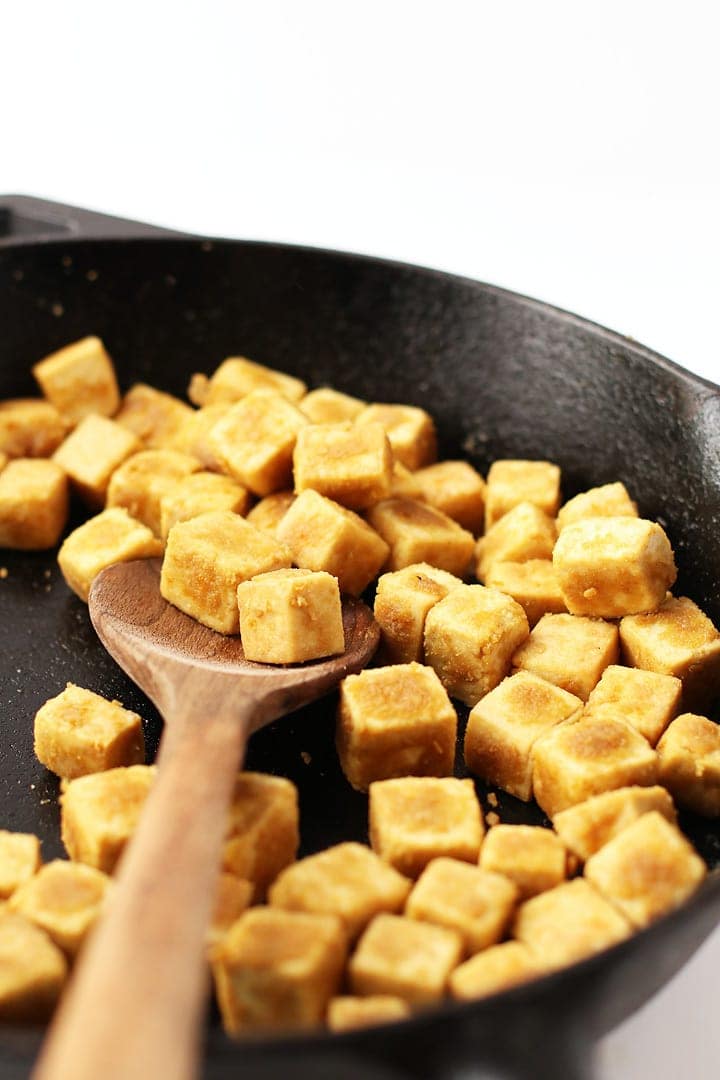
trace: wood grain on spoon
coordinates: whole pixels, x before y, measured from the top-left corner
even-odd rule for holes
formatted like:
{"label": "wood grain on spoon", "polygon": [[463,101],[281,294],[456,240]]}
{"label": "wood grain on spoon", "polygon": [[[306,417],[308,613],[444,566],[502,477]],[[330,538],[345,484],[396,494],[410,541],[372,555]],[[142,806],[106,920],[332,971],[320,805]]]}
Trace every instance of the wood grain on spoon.
{"label": "wood grain on spoon", "polygon": [[115,565],[98,575],[90,595],[90,614],[97,633],[109,652],[158,707],[166,723],[158,759],[160,767],[136,833],[120,863],[111,907],[86,947],[50,1029],[35,1070],[36,1080],[128,1080],[147,1077],[183,1080],[197,1075],[203,1014],[208,980],[204,938],[212,910],[230,797],[249,733],[329,692],[345,675],[361,670],[377,648],[379,631],[367,606],[352,599],[342,603],[346,650],[341,656],[297,666],[271,667],[245,661],[240,638],[227,638],[209,630],[162,600],[159,590],[159,559]]}

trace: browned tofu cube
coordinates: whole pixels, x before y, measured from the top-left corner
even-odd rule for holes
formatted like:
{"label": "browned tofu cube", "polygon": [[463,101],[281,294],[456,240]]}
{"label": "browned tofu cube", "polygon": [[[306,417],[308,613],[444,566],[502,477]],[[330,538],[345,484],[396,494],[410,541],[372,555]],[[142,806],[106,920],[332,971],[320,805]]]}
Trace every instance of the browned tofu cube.
{"label": "browned tofu cube", "polygon": [[396,459],[393,466],[393,470],[391,492],[391,497],[414,499],[420,501],[425,501],[420,484],[416,478],[417,474],[412,472],[404,465]]}
{"label": "browned tofu cube", "polygon": [[291,486],[293,453],[298,433],[309,422],[299,409],[279,393],[257,389],[231,407],[212,429],[209,438],[211,447],[225,471],[238,480],[257,495],[264,496]]}
{"label": "browned tofu cube", "polygon": [[322,387],[308,393],[302,400],[299,406],[301,410],[313,424],[322,424],[339,423],[345,421],[353,422],[366,406],[366,402],[346,394],[327,387]]}
{"label": "browned tofu cube", "polygon": [[450,974],[449,987],[452,998],[467,1001],[489,996],[530,980],[542,974],[543,970],[540,960],[522,942],[508,941],[485,950],[459,966]]}
{"label": "browned tofu cube", "polygon": [[389,547],[379,534],[356,514],[314,491],[306,490],[299,495],[286,512],[277,528],[276,535],[279,541],[288,547],[297,566],[313,570],[324,570],[338,578],[341,593],[358,596],[374,578],[387,558]]}
{"label": "browned tofu cube", "polygon": [[247,660],[273,664],[293,664],[343,653],[345,646],[340,594],[337,579],[328,573],[298,569],[281,569],[262,574],[240,584],[237,590],[241,634],[244,654]]}
{"label": "browned tofu cube", "polygon": [[374,605],[374,614],[381,631],[381,653],[389,663],[406,663],[423,660],[425,620],[430,609],[450,591],[463,584],[460,579],[427,563],[417,563],[398,571],[385,574],[378,581]]}
{"label": "browned tofu cube", "polygon": [[159,556],[162,552],[162,544],[146,526],[130,517],[124,508],[117,507],[102,512],[81,525],[68,535],[58,552],[58,563],[67,584],[83,601],[87,601],[93,579],[105,568],[116,563]]}
{"label": "browned tofu cube", "polygon": [[293,458],[294,479],[296,492],[313,489],[347,507],[357,510],[365,509],[388,497],[391,491],[393,470],[393,456],[384,428],[378,423],[358,427],[348,423],[310,424],[298,433]]}
{"label": "browned tofu cube", "polygon": [[566,851],[562,842],[551,830],[536,826],[499,824],[490,829],[483,843],[480,855],[480,866],[487,871],[504,876],[516,885],[520,899],[524,900],[555,887],[565,880],[567,867]]}
{"label": "browned tofu cube", "polygon": [[485,491],[485,480],[468,462],[452,460],[431,465],[412,474],[420,490],[420,498],[455,521],[465,529],[476,535],[483,531],[484,523]]}
{"label": "browned tofu cube", "polygon": [[55,944],[70,958],[75,957],[100,914],[111,880],[106,874],[90,866],[59,859],[44,865],[34,877],[18,888],[8,902],[8,907],[44,930]]}
{"label": "browned tofu cube", "polygon": [[37,836],[33,835],[0,830],[0,901],[7,899],[22,884],[33,876],[41,865],[40,842]]}
{"label": "browned tofu cube", "polygon": [[597,892],[589,882],[580,877],[532,898],[520,906],[515,919],[513,931],[515,937],[529,947],[537,961],[546,969],[563,967],[610,947],[630,936],[632,929],[628,920]]}
{"label": "browned tofu cube", "polygon": [[674,676],[681,679],[683,686],[683,707],[688,710],[705,708],[720,691],[720,635],[711,621],[691,599],[669,597],[661,605],[653,614],[626,616],[620,623],[620,638],[625,662],[631,666]]}
{"label": "browned tofu cube", "polygon": [[658,786],[644,787],[630,786],[602,793],[558,813],[553,818],[553,827],[567,849],[583,862],[643,814],[653,810],[659,812],[673,824],[677,820],[672,799],[664,787]]}
{"label": "browned tofu cube", "polygon": [[624,485],[620,482],[614,482],[590,489],[567,501],[559,510],[557,516],[557,525],[559,531],[569,525],[588,518],[607,517],[638,516],[637,505],[630,497]]}
{"label": "browned tofu cube", "polygon": [[33,366],[32,371],[45,397],[65,416],[74,424],[88,414],[95,413],[106,416],[113,416],[121,402],[113,364],[101,340],[93,335],[62,348]]}
{"label": "browned tofu cube", "polygon": [[242,582],[267,571],[289,567],[292,561],[288,550],[268,533],[256,528],[235,513],[226,510],[206,513],[174,525],[169,533],[161,572],[160,591],[166,600],[210,628],[225,634],[239,634],[238,587]]}
{"label": "browned tofu cube", "polygon": [[545,461],[527,460],[498,460],[491,465],[487,478],[485,517],[486,532],[505,514],[521,503],[529,501],[551,517],[556,516],[560,503],[560,468],[556,465]]}
{"label": "browned tofu cube", "polygon": [[662,814],[651,811],[630,825],[589,858],[585,866],[585,876],[615,907],[620,909],[634,926],[642,928],[668,912],[681,906],[697,889],[707,874],[706,865],[676,826],[668,822]]}
{"label": "browned tofu cube", "polygon": [[503,681],[475,705],[470,714],[465,734],[464,751],[466,765],[470,771],[525,801],[532,799],[532,747],[539,736],[582,709],[582,703],[579,698],[528,672],[519,672]]}
{"label": "browned tofu cube", "polygon": [[14,459],[0,472],[0,548],[10,548],[23,550],[43,550],[54,547],[58,543],[67,520],[68,510],[68,488],[66,476],[62,468],[53,462],[40,459]]}
{"label": "browned tofu cube", "polygon": [[494,589],[475,585],[456,588],[431,608],[426,617],[424,642],[426,662],[434,668],[451,697],[457,698],[471,707],[502,681],[509,671],[511,659],[528,634],[529,628],[524,611],[514,600]]}
{"label": "browned tofu cube", "polygon": [[432,859],[444,856],[476,864],[484,832],[482,813],[472,781],[449,778],[408,777],[374,782],[370,787],[369,823],[371,845],[378,855],[406,876],[416,878]]}
{"label": "browned tofu cube", "polygon": [[0,910],[0,1021],[9,1024],[35,1022],[46,1020],[55,1006],[67,976],[67,962],[63,954],[42,930],[22,917],[4,908]]}
{"label": "browned tofu cube", "polygon": [[336,742],[342,768],[349,781],[357,790],[366,791],[373,781],[404,776],[446,776],[452,774],[454,764],[457,716],[439,679],[433,669],[414,663],[370,669],[345,678],[341,685]]}
{"label": "browned tofu cube", "polygon": [[256,527],[267,531],[275,535],[279,526],[287,511],[293,503],[296,497],[293,491],[288,490],[274,493],[260,500],[246,515],[247,520]]}
{"label": "browned tofu cube", "polygon": [[617,626],[600,620],[563,614],[552,615],[548,614],[540,619],[528,637],[511,657],[514,669],[529,671],[586,701],[605,669],[618,661],[619,647]]}
{"label": "browned tofu cube", "polygon": [[56,451],[52,459],[62,467],[70,479],[74,489],[89,506],[99,508],[104,504],[109,482],[114,471],[130,456],[141,450],[141,444],[138,438],[115,421],[92,413],[85,417]]}
{"label": "browned tofu cube", "polygon": [[34,750],[39,761],[58,776],[68,779],[121,766],[142,764],[146,758],[141,718],[115,701],[109,701],[90,691],[69,683],[62,693],[46,702],[36,714],[34,725]]}
{"label": "browned tofu cube", "polygon": [[547,560],[552,558],[557,532],[554,519],[530,502],[523,502],[515,506],[496,522],[478,542],[475,550],[477,561],[477,577],[485,582],[494,562],[513,562],[520,563],[530,560]]}
{"label": "browned tofu cube", "polygon": [[252,883],[229,873],[221,873],[217,885],[213,912],[206,938],[207,945],[211,948],[219,944],[223,937],[251,904],[254,890]]}
{"label": "browned tofu cube", "polygon": [[524,608],[530,627],[534,627],[543,615],[565,613],[567,609],[551,560],[531,559],[524,562],[493,562],[485,577],[485,584],[510,596]]}
{"label": "browned tofu cube", "polygon": [[349,982],[354,993],[362,995],[388,994],[399,997],[415,1007],[431,1004],[443,997],[450,973],[461,961],[463,945],[461,935],[452,929],[428,924],[400,916],[380,914],[370,923],[348,965]]}
{"label": "browned tofu cube", "polygon": [[658,743],[659,775],[660,782],[668,789],[679,804],[703,816],[710,817],[720,816],[720,726],[704,717],[686,713],[673,720]]}
{"label": "browned tofu cube", "polygon": [[166,448],[196,457],[204,469],[216,472],[222,471],[222,466],[210,444],[210,434],[215,425],[227,412],[230,404],[219,404],[192,410],[173,435],[168,438]]}
{"label": "browned tofu cube", "polygon": [[295,860],[299,841],[299,818],[297,790],[292,782],[284,778],[260,773],[242,772],[237,776],[228,821],[228,829],[223,851],[223,867],[227,871],[253,883],[255,900],[262,900],[269,885],[285,867]]}
{"label": "browned tofu cube", "polygon": [[404,404],[370,404],[357,416],[355,423],[360,426],[367,424],[380,423],[384,427],[391,445],[395,458],[412,471],[431,464],[437,459],[437,441],[434,423],[430,415],[424,409]]}
{"label": "browned tofu cube", "polygon": [[366,997],[356,997],[348,995],[334,998],[329,1002],[327,1014],[327,1023],[330,1031],[339,1032],[397,1021],[407,1017],[411,1014],[410,1006],[400,998],[392,995],[373,995]]}
{"label": "browned tofu cube", "polygon": [[675,677],[635,668],[612,665],[605,669],[600,680],[588,697],[586,711],[598,716],[618,716],[628,722],[654,746],[679,709],[683,683]]}
{"label": "browned tofu cube", "polygon": [[304,1029],[320,1024],[324,1018],[328,1003],[339,988],[346,952],[345,935],[340,921],[331,916],[284,911],[276,908],[253,908],[240,917],[213,951],[212,964],[216,990],[224,1027],[230,1035],[251,1031]]}
{"label": "browned tofu cube", "polygon": [[49,457],[57,448],[66,436],[70,424],[51,403],[40,399],[27,398],[0,401],[0,450],[10,458],[40,458]]}
{"label": "browned tofu cube", "polygon": [[273,906],[289,910],[335,915],[340,918],[350,938],[355,939],[376,914],[383,912],[394,913],[402,909],[411,887],[411,882],[382,860],[370,849],[361,844],[348,842],[339,844],[294,863],[281,872],[269,890],[269,903]]}
{"label": "browned tofu cube", "polygon": [[201,469],[199,461],[193,457],[170,450],[146,450],[132,455],[112,474],[107,491],[107,508],[124,507],[133,518],[149,527],[155,536],[160,536],[161,526],[161,497],[172,489],[179,480]]}
{"label": "browned tofu cube", "polygon": [[132,765],[83,776],[68,782],[61,797],[61,830],[63,842],[70,858],[111,874],[135,829],[155,776],[155,766]]}
{"label": "browned tofu cube", "polygon": [[160,534],[165,541],[171,527],[181,521],[186,521],[203,513],[221,510],[231,511],[242,516],[247,512],[250,504],[250,496],[247,489],[229,477],[211,472],[201,471],[184,477],[174,483],[160,499]]}
{"label": "browned tofu cube", "polygon": [[149,449],[174,448],[174,443],[185,424],[193,415],[193,410],[184,402],[169,394],[141,382],[132,386],[123,398],[121,406],[115,418],[118,423],[133,433]]}
{"label": "browned tofu cube", "polygon": [[368,521],[390,546],[390,551],[385,568],[395,571],[419,562],[425,562],[451,573],[461,576],[465,574],[472,554],[474,543],[472,535],[439,511],[417,500],[397,498],[391,498],[378,503],[367,512]]}
{"label": "browned tofu cube", "polygon": [[533,790],[536,801],[549,817],[596,794],[630,785],[651,786],[658,781],[658,762],[656,753],[633,727],[619,719],[596,717],[590,714],[557,726],[539,738],[533,746]]}
{"label": "browned tofu cube", "polygon": [[190,397],[197,404],[205,406],[220,403],[235,403],[256,390],[270,391],[281,394],[289,401],[298,402],[306,395],[306,385],[301,380],[282,372],[277,371],[243,357],[230,357],[222,362],[204,386],[204,391],[200,391],[200,384],[195,382],[195,395]]}

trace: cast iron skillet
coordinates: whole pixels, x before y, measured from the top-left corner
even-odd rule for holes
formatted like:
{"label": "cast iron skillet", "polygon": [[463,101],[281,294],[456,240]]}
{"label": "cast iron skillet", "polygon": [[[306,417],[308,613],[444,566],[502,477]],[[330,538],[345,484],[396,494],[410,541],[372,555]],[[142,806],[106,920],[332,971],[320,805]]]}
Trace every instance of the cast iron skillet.
{"label": "cast iron skillet", "polygon": [[[0,199],[0,398],[36,393],[28,368],[39,357],[90,332],[103,336],[126,387],[139,378],[182,395],[191,371],[211,371],[224,356],[241,353],[301,376],[312,385],[329,384],[368,399],[417,403],[437,417],[443,456],[468,456],[481,470],[497,457],[551,458],[561,464],[566,497],[593,484],[622,479],[639,502],[642,514],[664,523],[674,543],[680,574],[677,590],[694,598],[718,624],[720,620],[720,550],[715,540],[720,506],[720,391],[620,335],[546,305],[486,285],[432,271],[350,255],[278,245],[185,238],[147,227],[19,197]],[[207,1078],[344,1078],[500,1076],[566,1078],[588,1075],[592,1042],[639,1007],[688,959],[720,918],[720,871],[715,870],[697,896],[670,917],[596,958],[484,1002],[444,1006],[401,1024],[344,1035],[249,1041],[239,1047],[226,1040],[215,1020],[209,1026],[205,1072]],[[83,606],[60,580],[53,554],[1,553],[10,575],[0,583],[0,706],[3,725],[0,774],[0,827],[40,833],[46,859],[60,855],[56,782],[32,757],[32,719],[38,706],[70,680],[121,700],[145,716],[151,753],[157,744],[159,717],[98,645]],[[351,790],[340,773],[333,745],[333,700],[281,720],[252,739],[246,767],[290,776],[300,789],[304,853],[350,838],[366,839],[366,799]],[[0,1069],[7,1080],[25,1076],[41,1035],[37,1031],[0,1029]],[[712,868],[720,867],[720,828],[687,815],[681,823]],[[506,796],[500,806],[504,821],[542,821],[540,813]]]}

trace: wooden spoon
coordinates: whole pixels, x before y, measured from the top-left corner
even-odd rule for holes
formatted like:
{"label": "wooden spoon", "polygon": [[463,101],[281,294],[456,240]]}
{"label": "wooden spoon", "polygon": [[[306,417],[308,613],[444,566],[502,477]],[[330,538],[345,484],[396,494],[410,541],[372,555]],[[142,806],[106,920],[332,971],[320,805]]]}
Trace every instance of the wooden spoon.
{"label": "wooden spoon", "polygon": [[157,706],[165,720],[158,773],[135,836],[122,858],[109,911],[88,943],[47,1036],[34,1073],[37,1080],[137,1080],[183,1080],[197,1075],[207,980],[204,939],[211,915],[230,798],[249,734],[260,727],[330,691],[347,674],[361,670],[377,647],[379,631],[367,606],[351,599],[343,603],[345,651],[341,656],[292,667],[275,667],[246,662],[240,639],[214,633],[167,603],[159,594],[159,560],[143,560],[113,566],[96,577],[89,598],[90,616],[106,649]]}

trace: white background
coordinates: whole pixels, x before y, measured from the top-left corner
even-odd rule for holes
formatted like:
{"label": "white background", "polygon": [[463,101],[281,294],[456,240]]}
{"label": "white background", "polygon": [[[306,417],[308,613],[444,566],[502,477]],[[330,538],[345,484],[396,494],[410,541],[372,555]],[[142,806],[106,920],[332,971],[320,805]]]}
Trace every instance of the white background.
{"label": "white background", "polygon": [[[300,2],[172,4],[126,0],[122,5],[67,1],[63,3],[14,5],[2,12],[0,191],[39,195],[196,232],[297,242],[368,252],[446,268],[548,300],[633,336],[708,378],[720,378],[717,319],[720,278],[720,187],[718,39],[711,2],[452,2]],[[716,1022],[720,936],[716,935],[678,979],[599,1048],[599,1073],[609,1080],[703,1078],[720,1073],[720,1025]]]}

